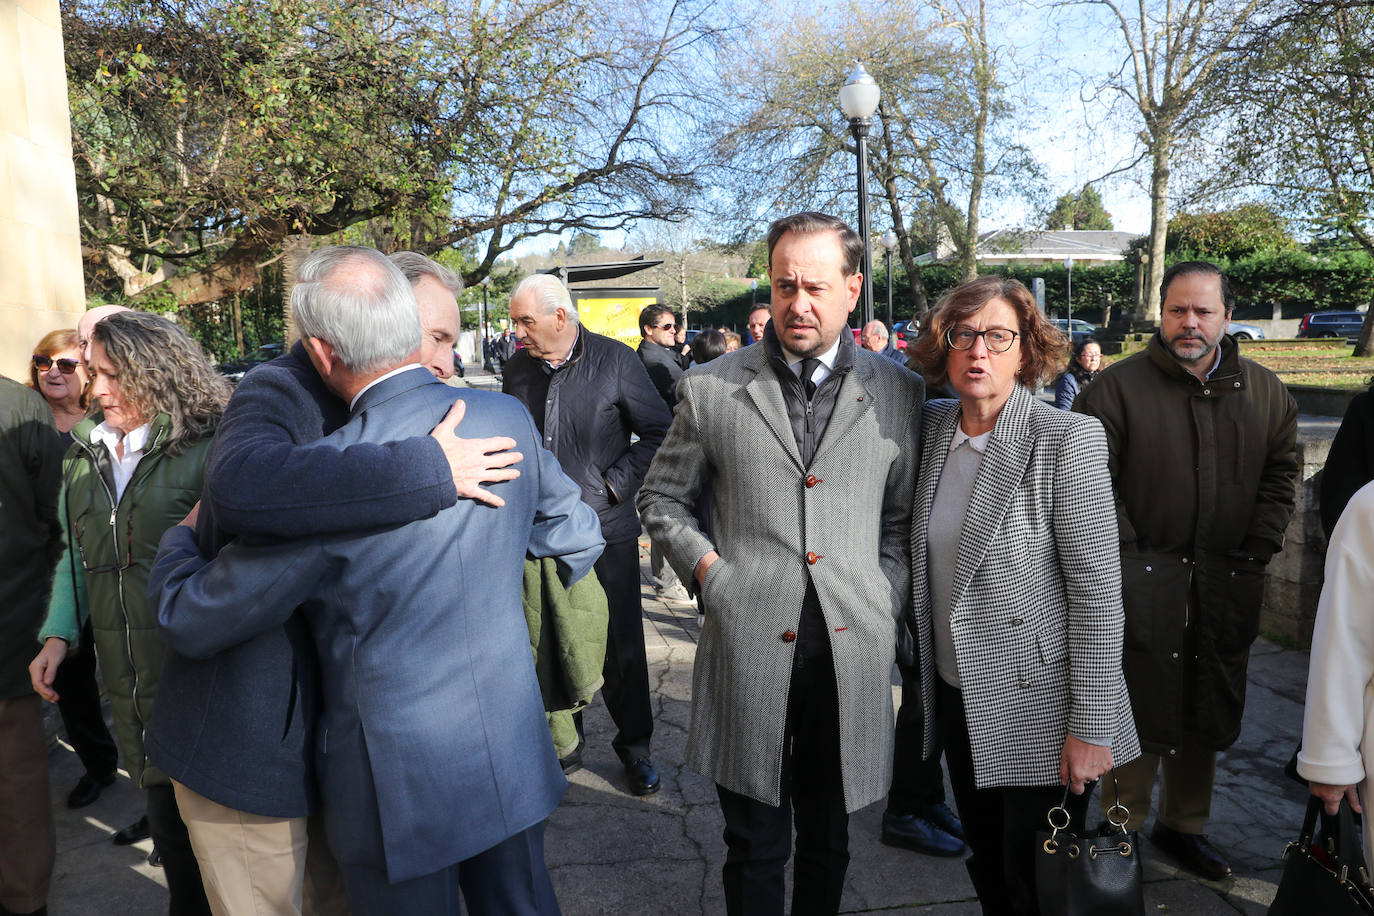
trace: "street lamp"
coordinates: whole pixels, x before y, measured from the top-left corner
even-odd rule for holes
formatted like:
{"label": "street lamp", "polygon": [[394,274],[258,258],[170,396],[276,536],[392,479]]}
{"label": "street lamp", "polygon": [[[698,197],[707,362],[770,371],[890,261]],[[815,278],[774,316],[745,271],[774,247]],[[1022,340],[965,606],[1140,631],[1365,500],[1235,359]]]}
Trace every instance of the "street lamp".
{"label": "street lamp", "polygon": [[898,239],[893,230],[889,229],[882,238],[881,242],[885,249],[886,258],[887,290],[887,324],[890,331],[893,324],[893,296],[892,273],[892,254],[898,243]]}
{"label": "street lamp", "polygon": [[757,308],[756,293],[758,287],[758,283],[757,279],[753,279],[751,278],[749,286],[751,291],[751,314]]}
{"label": "street lamp", "polygon": [[860,62],[855,61],[855,67],[839,91],[839,106],[849,121],[849,128],[856,141],[858,208],[859,222],[858,233],[863,242],[863,264],[862,313],[865,326],[873,317],[873,303],[871,283],[871,259],[866,178],[867,169],[866,154],[866,141],[871,125],[871,117],[877,109],[881,95],[879,87]]}
{"label": "street lamp", "polygon": [[1073,260],[1071,256],[1066,256],[1064,260],[1064,264],[1067,274],[1066,305],[1066,328],[1071,341],[1072,341],[1072,298],[1071,294],[1072,288],[1072,276]]}

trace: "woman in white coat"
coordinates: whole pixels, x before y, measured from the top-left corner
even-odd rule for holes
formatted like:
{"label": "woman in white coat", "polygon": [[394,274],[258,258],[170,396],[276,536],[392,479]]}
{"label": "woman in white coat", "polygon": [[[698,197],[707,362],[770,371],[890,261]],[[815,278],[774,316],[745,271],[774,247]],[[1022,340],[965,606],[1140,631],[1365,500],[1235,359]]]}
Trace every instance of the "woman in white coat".
{"label": "woman in white coat", "polygon": [[[1348,798],[1354,811],[1362,812],[1361,797],[1367,797],[1367,775],[1370,770],[1371,736],[1374,732],[1374,608],[1370,607],[1374,588],[1374,482],[1363,486],[1350,501],[1335,527],[1327,549],[1325,578],[1313,634],[1302,743],[1297,762],[1298,773],[1308,781],[1312,794],[1323,799],[1327,813],[1336,814],[1342,798]],[[1364,817],[1364,849],[1374,851],[1374,817]]]}
{"label": "woman in white coat", "polygon": [[1037,914],[1033,848],[1047,813],[1070,790],[1068,810],[1081,828],[1093,780],[1140,753],[1121,666],[1123,619],[1118,539],[1104,430],[1095,418],[1057,410],[1034,397],[1029,388],[1056,375],[1067,344],[1038,311],[1028,290],[1017,281],[987,275],[961,284],[942,298],[914,344],[915,358],[931,388],[947,384],[959,399],[930,401],[925,408],[913,524],[913,631],[918,637],[926,722],[938,722],[956,802],[972,855],[967,864],[985,914]]}

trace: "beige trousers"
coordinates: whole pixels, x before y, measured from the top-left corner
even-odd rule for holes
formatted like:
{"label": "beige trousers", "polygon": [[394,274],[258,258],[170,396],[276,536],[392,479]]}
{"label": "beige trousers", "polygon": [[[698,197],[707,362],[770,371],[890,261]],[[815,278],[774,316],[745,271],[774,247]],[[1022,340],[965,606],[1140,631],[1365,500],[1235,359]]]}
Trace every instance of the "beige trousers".
{"label": "beige trousers", "polygon": [[56,839],[50,801],[50,791],[40,698],[35,693],[21,698],[0,699],[0,907],[9,912],[27,914],[45,906],[55,861]]}
{"label": "beige trousers", "polygon": [[[1146,754],[1115,769],[1121,802],[1130,812],[1127,829],[1140,830],[1151,811],[1151,796],[1157,773],[1162,770],[1159,822],[1179,832],[1187,834],[1203,834],[1209,820],[1215,773],[1216,753],[1211,751],[1180,749],[1176,756]],[[1102,779],[1099,791],[1104,818],[1113,802],[1111,777]]]}
{"label": "beige trousers", "polygon": [[212,912],[217,916],[348,916],[341,876],[320,830],[317,835],[313,819],[265,817],[225,807],[174,781],[177,804],[191,838]]}

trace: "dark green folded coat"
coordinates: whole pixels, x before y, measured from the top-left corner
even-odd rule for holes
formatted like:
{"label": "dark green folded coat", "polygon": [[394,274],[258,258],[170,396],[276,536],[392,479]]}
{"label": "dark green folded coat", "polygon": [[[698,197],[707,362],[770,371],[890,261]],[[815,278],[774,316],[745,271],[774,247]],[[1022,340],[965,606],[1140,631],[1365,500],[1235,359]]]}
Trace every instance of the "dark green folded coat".
{"label": "dark green folded coat", "polygon": [[594,570],[568,588],[564,587],[558,573],[556,560],[552,558],[537,560],[527,558],[524,569],[523,602],[536,670],[546,712],[580,709],[589,704],[596,691],[601,687],[609,618],[607,599]]}

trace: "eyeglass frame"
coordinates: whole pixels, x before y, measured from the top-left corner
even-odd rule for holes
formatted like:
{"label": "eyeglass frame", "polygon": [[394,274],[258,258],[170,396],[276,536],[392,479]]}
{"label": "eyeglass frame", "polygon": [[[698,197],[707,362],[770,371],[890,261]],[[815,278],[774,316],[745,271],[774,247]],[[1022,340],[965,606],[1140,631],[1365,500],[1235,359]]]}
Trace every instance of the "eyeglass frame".
{"label": "eyeglass frame", "polygon": [[[975,331],[969,328],[956,325],[947,329],[945,333],[946,342],[950,349],[962,352],[971,349],[978,338],[982,337],[987,350],[992,353],[1004,353],[1010,350],[1019,336],[1019,332],[1004,328],[989,328],[979,331]],[[986,335],[991,333],[1006,333],[1012,335],[1003,348],[996,348],[991,340]],[[967,333],[973,335],[966,346],[960,347],[953,341],[956,333]]]}
{"label": "eyeglass frame", "polygon": [[67,376],[74,375],[81,361],[68,358],[55,359],[49,356],[38,354],[32,354],[32,363],[39,372],[46,372],[56,363],[61,375]]}
{"label": "eyeglass frame", "polygon": [[665,325],[659,325],[655,327],[659,330],[676,330],[677,326],[675,321],[671,324]]}

